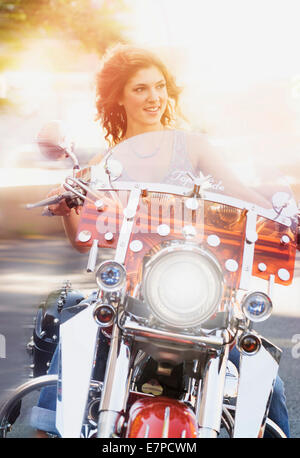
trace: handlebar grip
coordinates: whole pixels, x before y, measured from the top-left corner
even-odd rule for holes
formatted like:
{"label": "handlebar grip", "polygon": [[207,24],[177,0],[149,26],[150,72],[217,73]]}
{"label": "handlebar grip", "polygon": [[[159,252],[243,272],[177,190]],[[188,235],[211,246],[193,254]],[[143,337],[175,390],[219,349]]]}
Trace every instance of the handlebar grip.
{"label": "handlebar grip", "polygon": [[72,208],[77,207],[83,204],[82,199],[78,197],[73,195],[72,197],[66,197],[66,202],[67,206],[71,209]]}

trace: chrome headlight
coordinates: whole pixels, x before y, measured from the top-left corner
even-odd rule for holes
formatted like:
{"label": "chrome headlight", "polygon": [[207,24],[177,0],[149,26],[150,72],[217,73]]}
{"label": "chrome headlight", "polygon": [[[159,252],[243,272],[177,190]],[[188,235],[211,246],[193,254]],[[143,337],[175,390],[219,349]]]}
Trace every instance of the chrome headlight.
{"label": "chrome headlight", "polygon": [[112,292],[118,291],[122,289],[126,282],[126,270],[122,265],[115,261],[105,261],[100,264],[96,273],[96,280],[98,285],[103,291]]}
{"label": "chrome headlight", "polygon": [[254,322],[260,322],[268,319],[272,312],[273,307],[272,302],[268,295],[262,292],[258,291],[257,292],[253,292],[245,295],[242,300],[241,307],[242,305],[242,310],[248,319]]}
{"label": "chrome headlight", "polygon": [[223,293],[223,277],[221,268],[213,256],[195,245],[180,244],[164,248],[151,258],[145,266],[145,273],[143,285],[143,295],[153,314],[156,318],[165,324],[179,328],[187,328],[197,326],[209,318],[217,311]]}

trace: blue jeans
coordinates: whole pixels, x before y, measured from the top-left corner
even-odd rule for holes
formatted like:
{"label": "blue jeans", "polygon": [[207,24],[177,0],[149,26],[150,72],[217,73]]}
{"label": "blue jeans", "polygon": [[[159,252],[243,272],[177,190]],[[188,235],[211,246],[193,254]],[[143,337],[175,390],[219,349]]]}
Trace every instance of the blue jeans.
{"label": "blue jeans", "polygon": [[[55,425],[56,396],[57,390],[55,386],[43,388],[41,392],[38,405],[33,408],[31,419],[31,423],[32,427],[46,431],[51,433],[58,434]],[[276,423],[283,431],[287,437],[290,437],[289,423],[284,389],[284,385],[279,376],[277,376],[271,401],[269,413],[268,417]],[[240,352],[235,347],[229,352],[229,360],[239,369]],[[52,359],[48,374],[58,374],[58,349],[57,347]],[[103,380],[105,369],[106,360],[103,360],[103,364],[101,369],[102,373],[99,378]]]}

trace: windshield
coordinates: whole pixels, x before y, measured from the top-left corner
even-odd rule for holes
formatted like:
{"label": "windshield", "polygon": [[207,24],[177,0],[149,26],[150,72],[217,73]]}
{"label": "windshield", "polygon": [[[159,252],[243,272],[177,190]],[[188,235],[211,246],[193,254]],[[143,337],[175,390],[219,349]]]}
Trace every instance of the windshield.
{"label": "windshield", "polygon": [[[141,134],[126,140],[113,148],[108,154],[102,164],[95,168],[94,179],[101,177],[101,172],[104,164],[110,173],[111,182],[116,189],[120,182],[134,182],[142,184],[159,183],[163,185],[178,187],[184,187],[192,190],[195,185],[200,185],[201,196],[213,201],[215,194],[233,199],[225,201],[227,204],[243,208],[243,202],[247,202],[269,211],[270,213],[263,215],[275,220],[277,218],[296,219],[297,207],[290,189],[283,177],[276,171],[272,170],[270,165],[264,166],[261,161],[256,164],[250,157],[246,162],[240,163],[237,158],[229,160],[216,153],[214,149],[209,143],[205,135],[177,130],[165,130],[163,131]],[[286,223],[291,226],[291,220]]]}
{"label": "windshield", "polygon": [[82,212],[76,240],[78,244],[91,246],[94,239],[102,248],[115,248],[117,261],[125,264],[131,278],[132,294],[139,277],[139,268],[144,258],[169,243],[190,243],[203,246],[218,259],[228,286],[235,288],[247,289],[251,274],[269,281],[271,275],[275,277],[275,282],[287,285],[291,283],[293,276],[296,246],[297,208],[289,187],[280,176],[268,167],[253,163],[241,170],[236,162],[230,163],[215,154],[203,135],[186,133],[182,131],[171,130],[140,135],[123,142],[111,150],[99,165],[91,167],[89,191]]}

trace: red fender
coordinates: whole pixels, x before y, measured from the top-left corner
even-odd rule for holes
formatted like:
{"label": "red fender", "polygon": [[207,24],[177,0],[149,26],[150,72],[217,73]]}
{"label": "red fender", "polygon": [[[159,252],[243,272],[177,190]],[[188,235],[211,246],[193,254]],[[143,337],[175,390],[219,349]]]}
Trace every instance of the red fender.
{"label": "red fender", "polygon": [[171,438],[196,438],[198,429],[195,415],[191,409],[187,407],[184,403],[176,400],[163,397],[152,397],[137,400],[130,408],[126,433],[126,438],[145,438],[143,437],[156,438],[168,437]]}

